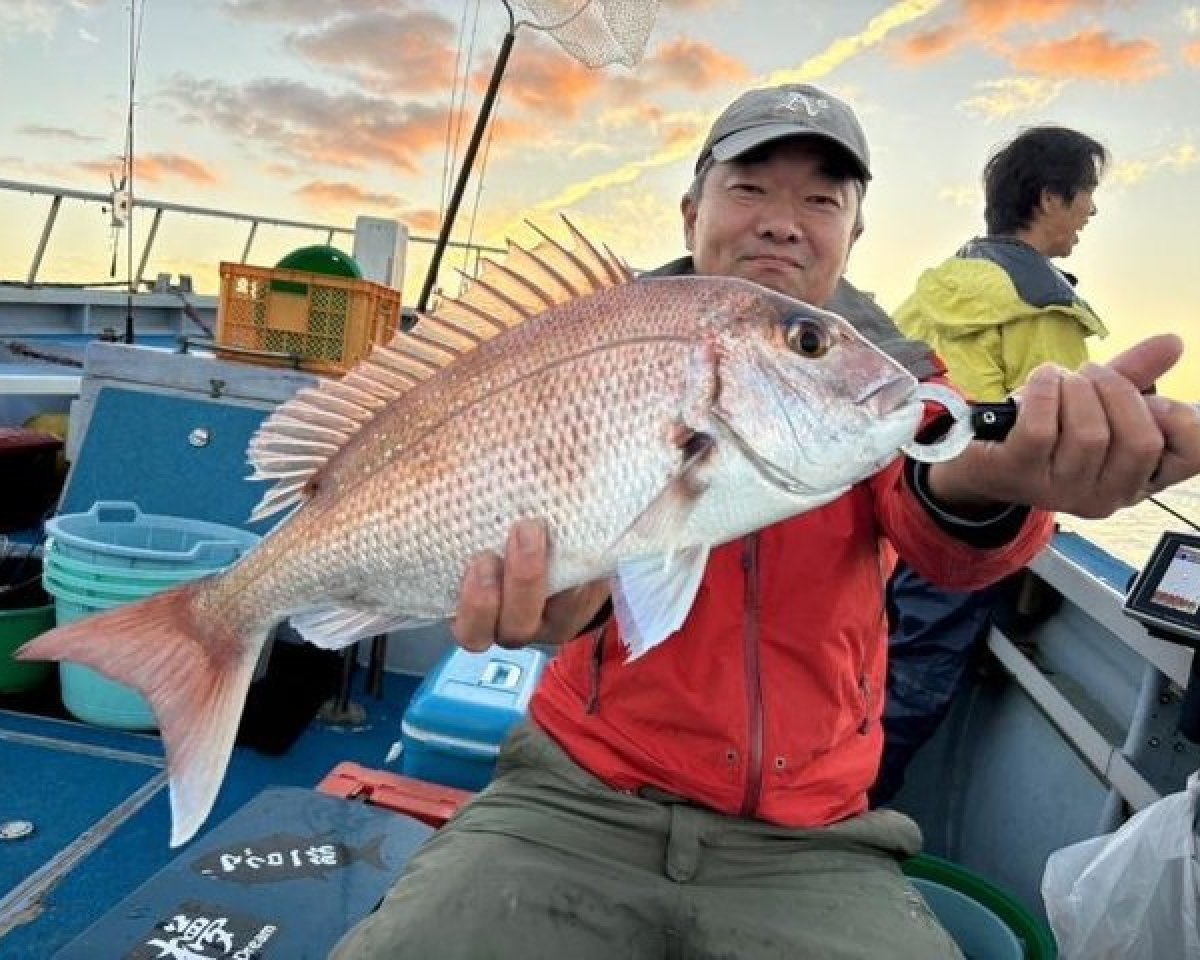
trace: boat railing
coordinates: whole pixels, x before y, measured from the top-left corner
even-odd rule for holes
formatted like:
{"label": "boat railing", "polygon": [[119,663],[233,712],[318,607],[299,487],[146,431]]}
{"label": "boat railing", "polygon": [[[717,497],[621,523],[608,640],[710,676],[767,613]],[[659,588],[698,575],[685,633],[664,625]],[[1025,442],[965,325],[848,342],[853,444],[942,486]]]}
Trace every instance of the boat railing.
{"label": "boat railing", "polygon": [[[96,205],[111,216],[114,226],[123,226],[131,209],[145,209],[152,214],[129,285],[136,290],[141,289],[164,215],[170,214],[230,221],[246,226],[246,231],[239,262],[248,263],[261,226],[304,230],[325,236],[325,242],[332,245],[336,239],[354,235],[354,227],[342,225],[238,212],[220,208],[178,203],[142,197],[132,197],[122,191],[99,192],[21,181],[0,179],[0,191],[49,197],[49,204],[32,259],[25,277],[25,283],[30,286],[38,284],[49,242],[64,203],[68,201]],[[449,241],[448,246],[464,251],[476,262],[482,253],[504,253],[503,248],[465,241]],[[436,239],[432,237],[409,235],[409,243],[434,246]]]}

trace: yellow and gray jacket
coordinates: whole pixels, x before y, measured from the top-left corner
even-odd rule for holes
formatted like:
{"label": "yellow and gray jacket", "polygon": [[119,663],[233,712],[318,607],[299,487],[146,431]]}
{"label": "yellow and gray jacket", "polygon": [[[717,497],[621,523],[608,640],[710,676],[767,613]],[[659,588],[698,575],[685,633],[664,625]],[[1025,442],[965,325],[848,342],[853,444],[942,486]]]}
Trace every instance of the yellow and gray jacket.
{"label": "yellow and gray jacket", "polygon": [[1086,338],[1093,334],[1104,336],[1108,332],[1097,315],[1074,290],[1074,278],[1056,268],[1049,259],[1024,242],[1010,237],[984,237],[971,240],[952,258],[922,273],[914,292],[897,310],[894,321],[905,334],[929,342],[946,366],[952,381],[969,396],[980,401],[1000,401],[1021,385],[1036,365],[1049,361],[1074,370],[1088,359]]}

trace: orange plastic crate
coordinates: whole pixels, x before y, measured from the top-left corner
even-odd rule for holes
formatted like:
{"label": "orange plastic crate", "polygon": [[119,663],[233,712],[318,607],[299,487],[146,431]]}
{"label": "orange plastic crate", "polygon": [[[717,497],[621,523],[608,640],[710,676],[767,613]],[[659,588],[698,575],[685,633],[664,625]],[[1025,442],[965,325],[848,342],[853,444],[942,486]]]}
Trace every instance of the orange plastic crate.
{"label": "orange plastic crate", "polygon": [[[221,288],[217,319],[216,352],[227,358],[271,365],[292,366],[318,373],[343,374],[366,356],[373,344],[389,342],[401,323],[401,292],[375,282],[296,271],[224,262],[220,263]],[[222,353],[221,346],[235,348]]]}

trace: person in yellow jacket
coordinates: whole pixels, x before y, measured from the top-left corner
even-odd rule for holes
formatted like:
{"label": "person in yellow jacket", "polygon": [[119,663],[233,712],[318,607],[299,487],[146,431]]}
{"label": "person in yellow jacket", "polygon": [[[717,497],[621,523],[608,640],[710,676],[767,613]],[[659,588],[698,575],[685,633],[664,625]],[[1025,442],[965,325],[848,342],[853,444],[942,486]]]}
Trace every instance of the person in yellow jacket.
{"label": "person in yellow jacket", "polygon": [[[1051,361],[1074,371],[1088,360],[1087,339],[1107,332],[1099,317],[1075,290],[1075,278],[1052,262],[1071,253],[1096,209],[1093,195],[1110,157],[1104,146],[1085,134],[1064,127],[1042,126],[1026,129],[992,155],[984,169],[986,235],[970,240],[951,258],[925,272],[893,318],[905,335],[927,342],[942,360],[952,381],[972,399],[989,402],[1001,401],[1022,385],[1037,365]],[[887,803],[903,784],[905,769],[920,746],[932,736],[964,679],[972,652],[990,628],[993,612],[1011,583],[968,594],[943,591],[900,564],[889,583],[888,598],[890,616],[888,686],[884,720],[885,746],[879,774],[870,796],[875,805]]]}

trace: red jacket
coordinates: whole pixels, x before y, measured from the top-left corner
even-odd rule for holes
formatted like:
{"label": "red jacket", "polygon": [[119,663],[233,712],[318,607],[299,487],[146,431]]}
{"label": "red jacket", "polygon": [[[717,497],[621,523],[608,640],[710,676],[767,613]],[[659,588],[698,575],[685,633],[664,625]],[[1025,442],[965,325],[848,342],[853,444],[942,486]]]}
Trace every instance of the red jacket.
{"label": "red jacket", "polygon": [[910,565],[936,584],[973,590],[1021,568],[1051,537],[1053,515],[1033,510],[1013,541],[1000,548],[972,548],[943,531],[913,496],[899,460],[829,505],[713,550],[694,606],[680,632],[636,661],[627,663],[613,622],[597,637],[582,637],[565,646],[548,668],[530,705],[533,719],[582,766],[616,789],[635,790],[648,785],[725,813],[802,827],[828,824],[862,812],[879,763],[887,641],[884,595],[886,537]]}

